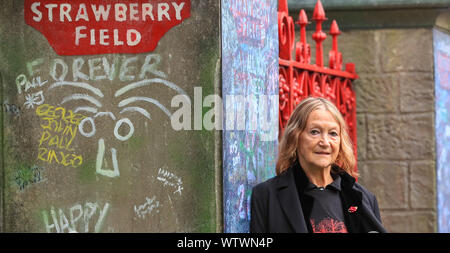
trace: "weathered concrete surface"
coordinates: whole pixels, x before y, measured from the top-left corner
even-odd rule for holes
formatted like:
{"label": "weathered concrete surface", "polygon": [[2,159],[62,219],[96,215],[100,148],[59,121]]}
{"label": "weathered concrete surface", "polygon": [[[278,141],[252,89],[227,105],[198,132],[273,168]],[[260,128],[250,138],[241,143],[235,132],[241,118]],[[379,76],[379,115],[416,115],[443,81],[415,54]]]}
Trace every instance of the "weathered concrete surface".
{"label": "weathered concrete surface", "polygon": [[[186,130],[176,131],[171,127],[170,118],[154,104],[141,101],[130,103],[128,107],[141,107],[149,112],[151,119],[140,113],[127,111],[120,113],[126,106],[120,107],[120,102],[127,98],[140,96],[155,99],[172,113],[179,108],[171,106],[171,99],[180,92],[162,84],[169,82],[183,90],[194,103],[194,87],[202,87],[203,97],[216,92],[220,83],[218,77],[220,70],[220,10],[219,1],[191,0],[191,17],[169,31],[160,41],[154,52],[129,55],[57,56],[43,35],[24,23],[23,1],[3,1],[0,13],[0,69],[2,80],[2,104],[8,105],[2,109],[3,143],[2,189],[4,198],[2,232],[68,232],[72,230],[79,232],[216,232],[220,222],[221,204],[216,201],[220,195],[220,182],[217,178],[221,164],[217,154],[220,150],[220,134],[205,130],[190,131]],[[37,116],[37,104],[31,105],[33,101],[73,111],[77,108],[88,106],[97,108],[97,113],[79,110],[80,117],[87,120],[70,125],[76,131],[72,142],[64,148],[58,148],[48,141],[55,136],[71,136],[49,130],[51,137],[43,136],[48,121],[45,115]],[[130,90],[118,96],[117,91],[131,82],[160,78],[155,84]],[[84,82],[99,90],[103,95],[80,87],[68,86],[52,87],[59,78],[68,81]],[[40,76],[42,86],[18,89],[15,82],[22,73],[29,81]],[[94,97],[101,103],[101,107],[85,100],[67,100],[71,94],[88,94]],[[59,152],[80,156],[75,166],[62,162]],[[47,150],[54,150],[60,161],[48,161]],[[145,61],[152,66],[140,76]],[[74,75],[74,67],[81,64],[79,73]],[[58,125],[61,121],[64,129],[67,125],[57,118]],[[97,114],[109,111],[113,114]],[[96,173],[96,168],[105,170]],[[88,80],[81,79],[83,73]]]}

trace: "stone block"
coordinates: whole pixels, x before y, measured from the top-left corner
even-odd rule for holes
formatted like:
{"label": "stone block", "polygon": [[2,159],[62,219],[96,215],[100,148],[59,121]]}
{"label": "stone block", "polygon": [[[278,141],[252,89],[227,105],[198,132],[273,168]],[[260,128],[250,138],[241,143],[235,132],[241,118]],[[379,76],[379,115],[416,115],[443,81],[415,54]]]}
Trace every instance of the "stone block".
{"label": "stone block", "polygon": [[411,74],[402,74],[399,76],[400,90],[400,112],[427,112],[434,111],[435,103],[434,85],[433,77],[433,73],[415,73]]}
{"label": "stone block", "polygon": [[361,113],[362,112],[378,113],[385,112],[398,112],[400,102],[398,98],[400,94],[398,82],[397,78],[391,75],[360,75],[360,78],[354,81],[353,85],[356,95],[357,111]]}
{"label": "stone block", "polygon": [[418,71],[431,73],[433,70],[433,60],[432,29],[387,29],[377,31],[380,35],[380,51],[378,52],[381,59],[381,66],[382,72]]}
{"label": "stone block", "polygon": [[382,220],[383,224],[387,231],[391,233],[436,233],[437,231],[436,214],[433,212],[412,212],[408,211],[402,212],[398,211],[394,212],[386,211],[381,211]]}
{"label": "stone block", "polygon": [[367,159],[412,159],[416,160],[420,159],[425,160],[434,159],[435,148],[434,127],[434,117],[433,113],[417,113],[419,114],[396,115],[377,115],[367,114],[368,135],[367,152]]}
{"label": "stone block", "polygon": [[377,197],[378,202],[380,209],[391,209],[408,208],[408,164],[405,162],[392,162],[384,161],[380,162],[364,162],[364,166],[359,167],[360,177],[358,181],[360,183],[370,191]]}
{"label": "stone block", "polygon": [[410,169],[410,192],[411,208],[423,208],[436,209],[436,167],[434,161],[415,161],[411,162]]}
{"label": "stone block", "polygon": [[355,64],[357,74],[366,74],[379,73],[381,68],[377,55],[379,41],[379,37],[377,33],[373,31],[369,30],[362,31],[360,30],[353,30],[351,31],[342,31],[338,38],[338,50],[342,53],[343,57],[343,68],[345,68],[345,64],[350,62]]}
{"label": "stone block", "polygon": [[[357,163],[357,171],[360,175],[361,173],[361,168],[363,168],[365,164],[365,162],[360,160],[358,160]],[[359,176],[358,179],[359,181]]]}
{"label": "stone block", "polygon": [[357,159],[360,160],[365,160],[366,158],[366,154],[367,144],[366,146],[367,140],[367,132],[366,119],[365,114],[357,114]]}
{"label": "stone block", "polygon": [[[342,53],[343,61],[342,69],[345,70],[345,63],[354,63],[355,65],[357,74],[368,73],[380,73],[380,64],[378,63],[377,52],[377,46],[379,38],[375,37],[377,34],[373,31],[366,31],[354,30],[352,31],[341,31],[341,33],[338,37],[338,51]],[[332,38],[328,33],[326,38],[323,43],[323,58],[324,66],[329,66],[329,52],[332,47]],[[307,31],[307,41],[311,47],[311,62],[315,64],[316,52],[316,43],[312,39],[312,35],[314,31]],[[296,30],[296,42],[300,40],[299,30]]]}

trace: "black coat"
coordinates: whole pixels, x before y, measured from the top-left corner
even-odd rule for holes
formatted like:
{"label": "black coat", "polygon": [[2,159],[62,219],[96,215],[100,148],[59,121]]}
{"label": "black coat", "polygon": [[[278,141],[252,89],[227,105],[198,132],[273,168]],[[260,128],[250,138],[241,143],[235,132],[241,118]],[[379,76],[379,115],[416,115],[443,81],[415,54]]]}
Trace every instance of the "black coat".
{"label": "black coat", "polygon": [[[312,231],[310,222],[304,217],[308,217],[312,207],[312,198],[307,195],[302,193],[309,181],[300,165],[297,161],[283,173],[275,177],[257,185],[253,189],[251,200],[251,214],[250,233],[307,233]],[[359,184],[355,182],[355,178],[344,172],[340,172],[341,180],[341,188],[340,195],[344,210],[344,214],[345,224],[349,233],[388,232],[382,227],[380,214],[377,201],[375,195],[370,192]],[[348,211],[351,206],[358,208],[354,213]]]}

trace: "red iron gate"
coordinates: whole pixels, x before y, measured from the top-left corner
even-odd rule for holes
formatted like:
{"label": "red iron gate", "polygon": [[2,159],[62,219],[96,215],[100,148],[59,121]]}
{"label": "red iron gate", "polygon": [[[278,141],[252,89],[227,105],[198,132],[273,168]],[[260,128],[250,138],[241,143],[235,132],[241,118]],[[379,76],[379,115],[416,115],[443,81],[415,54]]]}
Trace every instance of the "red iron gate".
{"label": "red iron gate", "polygon": [[[354,90],[352,88],[352,81],[359,77],[355,72],[355,65],[352,63],[347,63],[342,71],[342,54],[338,50],[337,38],[340,33],[337,23],[333,20],[329,33],[332,37],[332,48],[329,53],[329,67],[324,67],[323,58],[323,49],[322,42],[326,39],[326,35],[322,30],[322,23],[327,19],[321,2],[318,0],[315,7],[312,18],[316,23],[316,29],[312,36],[313,39],[316,43],[316,64],[311,64],[311,48],[306,39],[306,28],[308,21],[305,11],[301,9],[297,23],[300,27],[300,41],[295,43],[295,31],[293,18],[289,16],[288,9],[287,0],[279,0],[278,18],[279,38],[279,121],[280,137],[293,110],[300,101],[310,96],[327,98],[334,103],[343,115],[348,125],[350,136],[353,142],[355,155],[356,156],[357,141],[356,128],[356,102]],[[292,59],[293,51],[295,49],[295,59]]]}

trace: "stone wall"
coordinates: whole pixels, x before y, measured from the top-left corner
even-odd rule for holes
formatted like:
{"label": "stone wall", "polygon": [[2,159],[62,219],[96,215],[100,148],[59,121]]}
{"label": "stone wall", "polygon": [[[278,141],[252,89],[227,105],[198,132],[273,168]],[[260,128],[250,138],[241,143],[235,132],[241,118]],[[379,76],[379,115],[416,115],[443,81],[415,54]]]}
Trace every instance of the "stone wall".
{"label": "stone wall", "polygon": [[[436,213],[435,137],[434,130],[434,93],[432,29],[385,29],[344,31],[339,37],[339,49],[342,53],[344,63],[354,62],[359,79],[354,82],[357,102],[357,117],[358,167],[360,174],[359,182],[366,187],[377,196],[383,223],[389,232],[437,232]],[[328,34],[324,52],[329,52],[331,39]]]}

